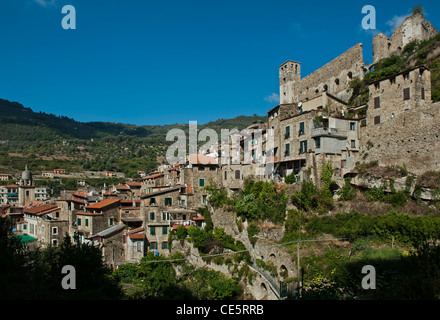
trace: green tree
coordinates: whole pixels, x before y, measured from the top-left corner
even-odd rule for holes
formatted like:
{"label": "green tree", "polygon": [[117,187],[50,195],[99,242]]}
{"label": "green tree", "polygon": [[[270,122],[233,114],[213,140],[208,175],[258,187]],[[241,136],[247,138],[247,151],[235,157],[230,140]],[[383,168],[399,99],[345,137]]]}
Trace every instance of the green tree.
{"label": "green tree", "polygon": [[168,290],[177,285],[176,273],[171,263],[166,261],[166,258],[154,255],[154,253],[150,251],[140,261],[138,277],[140,278],[142,295],[137,298],[166,298]]}

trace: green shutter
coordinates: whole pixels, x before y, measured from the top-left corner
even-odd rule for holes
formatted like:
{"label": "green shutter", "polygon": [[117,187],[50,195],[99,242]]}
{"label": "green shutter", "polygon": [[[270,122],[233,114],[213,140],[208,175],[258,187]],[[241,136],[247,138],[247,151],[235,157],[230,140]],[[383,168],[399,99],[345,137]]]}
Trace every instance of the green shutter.
{"label": "green shutter", "polygon": [[80,226],[81,226],[81,220],[78,216],[77,221],[77,225]]}
{"label": "green shutter", "polygon": [[152,226],[150,228],[150,235],[155,235],[155,228],[156,227]]}
{"label": "green shutter", "polygon": [[88,219],[86,217],[85,222],[85,226],[88,227]]}
{"label": "green shutter", "polygon": [[199,179],[199,185],[200,187],[204,187],[204,183],[205,183],[204,179]]}
{"label": "green shutter", "polygon": [[162,233],[163,235],[167,235],[168,233],[168,227],[167,226],[163,226],[162,229]]}

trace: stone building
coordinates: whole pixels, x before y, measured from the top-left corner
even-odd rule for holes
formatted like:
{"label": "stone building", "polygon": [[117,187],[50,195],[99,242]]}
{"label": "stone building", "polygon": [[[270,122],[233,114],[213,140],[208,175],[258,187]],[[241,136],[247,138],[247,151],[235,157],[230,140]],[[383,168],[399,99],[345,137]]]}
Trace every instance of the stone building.
{"label": "stone building", "polygon": [[80,211],[76,212],[76,227],[75,232],[82,243],[87,239],[92,237],[102,231],[118,224],[120,224],[120,213],[119,209],[120,203],[120,199],[108,199],[89,205],[85,207],[86,211],[82,212]]}
{"label": "stone building", "polygon": [[27,208],[23,210],[24,218],[24,223],[22,226],[22,232],[32,237],[36,238],[40,246],[57,245],[61,242],[69,231],[68,218],[60,216],[61,208],[54,204],[47,203]]}
{"label": "stone building", "polygon": [[401,166],[405,165],[408,170],[416,175],[432,170],[440,170],[440,148],[439,143],[440,127],[437,117],[440,104],[431,102],[431,72],[425,66],[419,66],[374,83],[370,85],[370,98],[368,106],[366,126],[361,128],[361,141],[366,161],[378,161],[379,165],[388,166],[397,165]]}

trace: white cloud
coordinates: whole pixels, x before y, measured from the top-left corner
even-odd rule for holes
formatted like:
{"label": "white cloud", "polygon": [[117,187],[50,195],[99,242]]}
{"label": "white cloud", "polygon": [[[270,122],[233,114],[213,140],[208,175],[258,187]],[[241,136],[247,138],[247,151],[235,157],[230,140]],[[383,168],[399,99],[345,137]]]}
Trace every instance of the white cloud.
{"label": "white cloud", "polygon": [[275,93],[273,93],[270,95],[265,97],[264,100],[270,103],[276,103],[278,104],[280,100],[280,98],[279,94]]}
{"label": "white cloud", "polygon": [[56,4],[56,0],[34,0],[34,2],[44,7],[53,6]]}
{"label": "white cloud", "polygon": [[387,36],[391,36],[396,28],[402,24],[403,22],[410,14],[405,14],[407,15],[400,15],[402,16],[395,15],[392,19],[388,20],[385,24],[390,27],[390,31],[389,29],[386,33]]}

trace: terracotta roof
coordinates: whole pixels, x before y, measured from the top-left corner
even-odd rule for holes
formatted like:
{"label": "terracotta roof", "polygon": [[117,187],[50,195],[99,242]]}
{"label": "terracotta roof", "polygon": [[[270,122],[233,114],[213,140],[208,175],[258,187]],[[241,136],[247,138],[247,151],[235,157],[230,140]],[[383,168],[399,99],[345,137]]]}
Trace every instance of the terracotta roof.
{"label": "terracotta roof", "polygon": [[160,174],[155,174],[148,176],[144,177],[143,180],[157,178],[163,176],[163,174],[159,173]]}
{"label": "terracotta roof", "polygon": [[24,206],[27,208],[39,206],[45,203],[42,201],[32,201]]}
{"label": "terracotta roof", "polygon": [[128,185],[130,187],[141,187],[142,183],[141,185],[141,182],[131,181],[127,182],[126,181],[126,185]]}
{"label": "terracotta roof", "polygon": [[212,165],[218,165],[217,160],[211,157],[206,156],[202,154],[194,154],[189,156],[189,162],[192,164]]}
{"label": "terracotta roof", "polygon": [[120,199],[106,199],[96,203],[95,203],[86,207],[88,209],[101,209],[103,208],[120,202]]}
{"label": "terracotta roof", "polygon": [[128,231],[127,233],[129,234],[134,233],[136,233],[144,230],[144,227],[139,227]]}
{"label": "terracotta roof", "polygon": [[115,192],[107,192],[102,194],[105,196],[115,195],[116,197],[117,193]]}
{"label": "terracotta roof", "polygon": [[118,190],[129,190],[130,188],[126,185],[119,184],[114,187]]}
{"label": "terracotta roof", "polygon": [[87,197],[87,193],[85,192],[74,192],[72,195],[76,197],[86,198]]}
{"label": "terracotta roof", "polygon": [[39,206],[30,208],[23,211],[24,213],[37,215],[40,216],[44,214],[49,213],[53,211],[61,209],[56,205],[50,204],[45,204]]}
{"label": "terracotta roof", "polygon": [[140,240],[145,239],[145,233],[138,233],[134,234],[130,234],[129,237],[130,239],[135,240]]}

